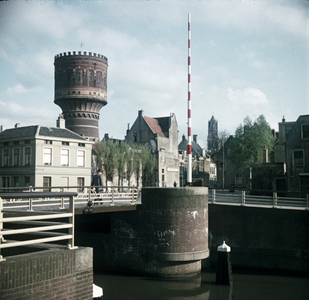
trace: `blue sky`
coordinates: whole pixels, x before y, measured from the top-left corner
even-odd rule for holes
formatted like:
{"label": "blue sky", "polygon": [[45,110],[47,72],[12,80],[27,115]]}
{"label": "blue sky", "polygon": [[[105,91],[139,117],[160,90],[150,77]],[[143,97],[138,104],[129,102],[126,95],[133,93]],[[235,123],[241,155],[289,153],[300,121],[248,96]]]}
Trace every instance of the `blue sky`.
{"label": "blue sky", "polygon": [[179,128],[179,141],[187,131],[187,63],[188,51],[187,46],[188,34],[187,29],[188,13],[191,13],[192,100],[192,133],[197,135],[201,146],[206,147],[208,122],[213,114],[219,123],[219,131],[227,130],[231,135],[246,116],[256,119],[262,113],[274,129],[278,130],[278,124],[284,115],[287,121],[295,121],[299,115],[309,114],[309,66],[308,62],[309,38],[308,14],[309,10],[309,1],[255,1],[251,0],[207,1],[37,1],[0,1],[0,123],[5,129],[13,127],[16,122],[23,126],[36,124],[54,126],[61,110],[54,102],[54,56],[59,53],[82,50],[102,54],[108,58],[108,104],[100,110],[100,139],[107,133],[115,138],[124,139],[128,123],[132,126],[140,109],[149,117],[163,117],[175,112]]}

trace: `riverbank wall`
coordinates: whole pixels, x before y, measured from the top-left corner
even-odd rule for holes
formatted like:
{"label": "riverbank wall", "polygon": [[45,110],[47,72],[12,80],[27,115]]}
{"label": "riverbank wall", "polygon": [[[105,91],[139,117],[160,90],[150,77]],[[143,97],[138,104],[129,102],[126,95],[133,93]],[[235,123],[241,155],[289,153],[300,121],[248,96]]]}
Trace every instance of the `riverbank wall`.
{"label": "riverbank wall", "polygon": [[203,266],[216,265],[217,255],[217,248],[224,240],[231,248],[231,253],[232,267],[235,269],[242,269],[249,270],[253,272],[258,271],[286,274],[309,275],[309,241],[308,237],[309,223],[309,210],[303,210],[255,207],[226,205],[209,204],[209,240],[210,256],[208,260],[203,262]]}
{"label": "riverbank wall", "polygon": [[[0,299],[7,300],[18,300],[41,299],[47,300],[52,299],[57,299],[88,300],[93,299],[93,277],[92,254],[92,249],[81,247],[70,250],[67,247],[59,245],[39,245],[24,247],[23,252],[30,252],[18,255],[15,249],[13,251],[15,255],[11,256],[5,256],[5,261],[0,262]],[[5,248],[1,254],[6,254]]]}

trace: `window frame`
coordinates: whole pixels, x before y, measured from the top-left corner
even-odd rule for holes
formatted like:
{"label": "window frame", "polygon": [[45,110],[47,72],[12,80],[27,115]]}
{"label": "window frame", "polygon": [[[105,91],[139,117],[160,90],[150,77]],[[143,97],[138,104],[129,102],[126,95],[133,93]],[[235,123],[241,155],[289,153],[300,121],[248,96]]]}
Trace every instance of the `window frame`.
{"label": "window frame", "polygon": [[[296,167],[301,167],[305,165],[305,162],[304,149],[295,149],[292,151],[293,155],[292,153],[292,158],[293,166]],[[295,163],[295,153],[297,152],[302,153],[302,163],[296,164]]]}
{"label": "window frame", "polygon": [[20,148],[13,148],[13,166],[20,166]]}
{"label": "window frame", "polygon": [[[43,150],[43,165],[50,166],[52,165],[52,148],[50,148],[44,147]],[[47,163],[45,158],[48,157],[45,155],[49,155],[49,163],[48,161]],[[44,151],[46,150],[50,150],[50,153],[49,154]]]}
{"label": "window frame", "polygon": [[[3,148],[3,164],[2,162],[3,167],[7,167],[10,166],[10,150],[9,148],[5,148],[4,150]],[[7,156],[6,154],[7,152]]]}
{"label": "window frame", "polygon": [[[26,166],[30,166],[31,164],[31,147],[25,147],[24,150],[24,165]],[[29,153],[27,153],[27,150],[29,150]]]}
{"label": "window frame", "polygon": [[[60,152],[60,165],[63,166],[69,166],[69,157],[70,157],[69,153],[70,153],[69,149],[65,148],[62,148]],[[66,155],[62,152],[65,151],[68,153]],[[65,158],[65,162],[67,163],[63,163],[63,159]]]}
{"label": "window frame", "polygon": [[[302,124],[301,127],[301,138],[304,139],[309,139],[309,124]],[[308,129],[304,131],[304,129],[305,125]],[[306,136],[304,136],[304,132],[306,132]]]}
{"label": "window frame", "polygon": [[[85,151],[83,150],[77,150],[77,167],[85,167]],[[82,164],[80,164],[80,159],[82,159]],[[83,153],[81,156],[80,153]]]}

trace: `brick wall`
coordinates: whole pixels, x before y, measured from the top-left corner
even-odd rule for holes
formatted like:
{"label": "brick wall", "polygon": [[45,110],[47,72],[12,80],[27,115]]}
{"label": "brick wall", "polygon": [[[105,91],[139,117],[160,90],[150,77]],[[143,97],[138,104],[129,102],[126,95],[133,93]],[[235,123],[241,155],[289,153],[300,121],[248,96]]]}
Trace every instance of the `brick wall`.
{"label": "brick wall", "polygon": [[309,239],[307,238],[309,226],[309,211],[305,210],[277,209],[223,205],[209,204],[209,237],[210,259],[212,264],[216,264],[217,252],[217,248],[224,240],[231,248],[231,258],[233,268],[279,272],[297,273],[309,274]]}
{"label": "brick wall", "polygon": [[0,262],[0,299],[20,300],[25,299],[42,299],[46,300],[53,299],[78,299],[83,300],[88,299],[92,299],[93,293],[93,281],[92,252],[92,248],[78,248],[73,250],[69,250],[65,248],[59,248],[54,246],[49,250],[44,250],[37,252],[14,256],[6,257],[6,261]]}
{"label": "brick wall", "polygon": [[120,212],[76,216],[75,240],[77,244],[85,246],[93,245],[95,266],[100,271],[116,272],[130,274],[163,277],[189,276],[195,275],[201,271],[201,260],[208,256],[208,189],[201,187],[192,188],[142,188],[142,194],[143,204],[138,206],[136,211]]}

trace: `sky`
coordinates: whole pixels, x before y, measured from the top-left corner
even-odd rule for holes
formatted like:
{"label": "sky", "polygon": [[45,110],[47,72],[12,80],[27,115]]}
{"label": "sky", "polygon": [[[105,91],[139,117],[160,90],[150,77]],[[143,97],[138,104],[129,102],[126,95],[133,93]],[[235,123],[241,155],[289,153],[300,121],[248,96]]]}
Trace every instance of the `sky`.
{"label": "sky", "polygon": [[191,13],[191,84],[192,134],[197,134],[199,146],[207,148],[208,122],[213,115],[218,122],[218,129],[232,134],[248,115],[253,121],[262,113],[273,129],[278,130],[278,124],[284,116],[287,121],[296,121],[299,115],[309,114],[309,56],[309,0],[270,1],[238,0],[220,1],[211,0],[171,1],[110,1],[106,0],[72,1],[0,1],[0,124],[5,129],[12,128],[17,122],[24,126],[33,125],[56,126],[56,120],[61,112],[61,108],[54,104],[54,56],[62,52],[83,51],[98,53],[108,57],[107,97],[108,104],[101,109],[99,125],[100,139],[107,133],[113,138],[124,139],[128,125],[132,126],[141,109],[147,117],[165,117],[175,112],[178,125],[180,142],[183,134],[187,135],[188,85],[188,13]]}

